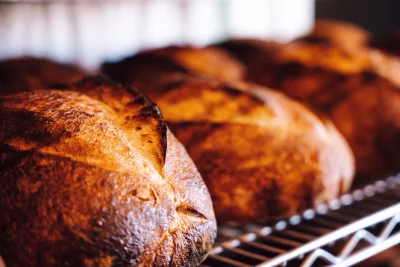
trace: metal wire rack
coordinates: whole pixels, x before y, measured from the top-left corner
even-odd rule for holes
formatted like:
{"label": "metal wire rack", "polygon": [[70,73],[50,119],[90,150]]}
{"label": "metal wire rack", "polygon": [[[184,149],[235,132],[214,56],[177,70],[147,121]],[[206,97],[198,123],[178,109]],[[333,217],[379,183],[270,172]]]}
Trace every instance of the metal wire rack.
{"label": "metal wire rack", "polygon": [[400,243],[400,175],[376,183],[320,206],[313,210],[308,210],[301,214],[293,216],[287,220],[278,221],[268,225],[252,224],[242,225],[234,223],[230,223],[219,226],[217,243],[201,266],[206,267],[214,266],[231,267],[246,267],[299,266],[303,267],[320,266],[351,266],[380,252]]}
{"label": "metal wire rack", "polygon": [[[268,225],[227,223],[219,226],[217,243],[207,258],[200,267],[271,267],[276,266],[299,267],[333,266],[342,267],[353,265],[393,246],[400,243],[400,175],[365,187],[320,206],[313,210],[307,210],[303,214],[295,215],[286,220],[276,221]],[[0,267],[4,266],[0,256]]]}

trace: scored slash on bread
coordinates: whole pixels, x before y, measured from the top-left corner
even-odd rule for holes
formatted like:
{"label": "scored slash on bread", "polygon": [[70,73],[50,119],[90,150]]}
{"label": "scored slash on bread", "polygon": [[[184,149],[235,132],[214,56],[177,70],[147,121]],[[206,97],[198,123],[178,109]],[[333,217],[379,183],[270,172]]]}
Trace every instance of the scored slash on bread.
{"label": "scored slash on bread", "polygon": [[84,94],[92,98],[100,101],[117,113],[119,118],[124,126],[125,130],[129,130],[133,133],[139,134],[141,139],[143,139],[142,143],[139,147],[145,155],[149,151],[152,153],[147,157],[153,157],[153,162],[155,162],[156,169],[161,173],[161,169],[165,162],[167,143],[166,136],[167,128],[160,109],[150,101],[142,94],[128,87],[124,88],[109,80],[101,76],[91,76],[75,83],[54,85],[52,89],[65,90],[73,90]]}
{"label": "scored slash on bread", "polygon": [[23,93],[0,98],[0,206],[2,213],[0,224],[0,250],[8,267],[21,266],[191,266],[199,264],[211,248],[216,234],[216,224],[210,196],[196,168],[183,147],[168,129],[157,106],[135,91],[124,88],[102,77],[90,77],[81,81],[49,90]]}
{"label": "scored slash on bread", "polygon": [[354,172],[352,153],[340,134],[329,121],[322,122],[306,108],[278,93],[256,86],[249,86],[241,89],[201,79],[190,78],[180,85],[170,86],[165,94],[153,99],[163,111],[165,118],[178,139],[184,144],[203,177],[211,193],[216,214],[218,221],[258,221],[287,216],[306,209],[336,197],[347,191],[350,186]]}
{"label": "scored slash on bread", "polygon": [[322,121],[303,106],[278,93],[262,87],[233,82],[228,83],[205,77],[196,77],[187,74],[173,75],[167,69],[153,74],[159,78],[150,83],[134,73],[148,70],[148,76],[152,74],[151,69],[122,61],[120,66],[117,62],[108,70],[117,73],[120,69],[125,75],[116,80],[122,83],[136,86],[159,105],[172,131],[185,146],[206,182],[212,197],[217,219],[221,221],[261,221],[290,215],[336,197],[349,189],[354,172],[354,166],[352,154],[346,143],[328,119]]}

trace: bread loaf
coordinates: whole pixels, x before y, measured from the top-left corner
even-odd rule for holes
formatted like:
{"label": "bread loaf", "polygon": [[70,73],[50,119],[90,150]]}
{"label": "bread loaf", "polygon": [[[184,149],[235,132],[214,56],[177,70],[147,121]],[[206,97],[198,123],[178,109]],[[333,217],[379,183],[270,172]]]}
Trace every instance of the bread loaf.
{"label": "bread loaf", "polygon": [[190,74],[198,76],[207,76],[229,81],[242,79],[244,75],[244,67],[235,59],[221,49],[209,47],[203,48],[198,48],[186,46],[180,47],[171,46],[169,47],[145,51],[115,63],[107,63],[103,64],[101,69],[108,76],[116,80],[130,80],[130,83],[139,80],[147,86],[154,81],[155,77],[160,78],[177,74]]}
{"label": "bread loaf", "polygon": [[200,263],[212,246],[216,235],[216,225],[210,196],[199,173],[183,147],[168,129],[159,109],[142,95],[128,88],[123,88],[101,77],[89,77],[79,82],[57,88],[65,91],[41,91],[22,93],[0,98],[0,251],[8,267],[30,266],[195,266]]}
{"label": "bread loaf", "polygon": [[173,81],[160,80],[153,76],[159,82],[139,88],[159,105],[171,129],[185,146],[206,182],[212,197],[217,219],[221,221],[261,221],[286,216],[301,211],[338,196],[346,191],[350,186],[354,170],[352,155],[347,145],[335,128],[327,119],[323,122],[306,108],[282,95],[265,88],[241,84],[237,86],[231,85],[215,80],[203,78],[195,78],[183,75]]}
{"label": "bread loaf", "polygon": [[4,95],[46,88],[47,87],[57,83],[77,81],[81,79],[86,75],[85,71],[74,65],[58,63],[45,58],[23,57],[21,58],[17,58],[0,61],[0,95]]}
{"label": "bread loaf", "polygon": [[346,49],[352,50],[357,49],[361,47],[367,46],[368,42],[371,37],[371,33],[364,29],[350,22],[347,22],[329,19],[317,19],[312,30],[305,36],[301,40],[312,43],[327,43],[336,45]]}
{"label": "bread loaf", "polygon": [[260,60],[263,60],[264,62],[273,56],[279,48],[281,44],[274,42],[265,40],[257,39],[230,39],[219,43],[212,46],[212,47],[216,47],[224,50],[236,58],[247,67],[247,66],[251,65]]}
{"label": "bread loaf", "polygon": [[281,47],[272,60],[262,62],[248,70],[248,80],[274,88],[327,114],[347,140],[355,154],[358,179],[356,179],[356,186],[360,186],[375,180],[397,172],[400,161],[400,127],[400,110],[396,107],[400,106],[400,91],[394,73],[395,68],[390,68],[389,60],[393,66],[397,65],[393,59],[389,59],[377,51],[366,49],[361,49],[353,52],[335,45],[323,43],[310,43],[298,41]]}

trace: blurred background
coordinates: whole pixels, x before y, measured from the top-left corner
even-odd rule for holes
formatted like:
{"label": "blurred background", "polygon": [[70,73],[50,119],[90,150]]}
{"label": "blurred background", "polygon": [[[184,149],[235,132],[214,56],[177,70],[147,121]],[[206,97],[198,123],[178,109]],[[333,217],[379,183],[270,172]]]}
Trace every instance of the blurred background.
{"label": "blurred background", "polygon": [[318,0],[315,2],[316,6],[316,18],[330,18],[352,22],[359,25],[375,34],[382,34],[384,33],[400,27],[400,18],[399,14],[400,8],[400,1],[396,0]]}
{"label": "blurred background", "polygon": [[118,59],[139,49],[186,43],[200,45],[211,43],[229,37],[260,37],[285,42],[306,33],[312,26],[315,18],[333,18],[354,22],[375,33],[381,33],[400,26],[400,18],[397,14],[400,9],[400,1],[395,0],[251,0],[109,0],[22,0],[18,1],[0,1],[0,58],[26,55],[45,56],[61,61],[75,62],[91,69],[96,68],[101,61]]}
{"label": "blurred background", "polygon": [[288,41],[308,31],[313,25],[315,4],[314,0],[252,0],[250,5],[247,0],[104,0],[62,0],[38,1],[18,1],[0,2],[0,33],[1,39],[0,58],[25,55],[45,56],[61,61],[72,61],[88,68],[94,68],[104,60],[117,59],[140,49],[161,46],[186,43],[198,45],[206,44],[230,37],[260,37],[282,41]]}

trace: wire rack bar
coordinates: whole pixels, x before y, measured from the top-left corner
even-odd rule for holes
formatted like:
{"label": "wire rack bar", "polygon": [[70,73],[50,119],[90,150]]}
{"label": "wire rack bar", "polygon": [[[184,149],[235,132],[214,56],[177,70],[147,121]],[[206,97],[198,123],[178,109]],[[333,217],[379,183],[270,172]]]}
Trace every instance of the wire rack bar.
{"label": "wire rack bar", "polygon": [[288,219],[275,222],[268,225],[254,224],[243,225],[235,223],[230,223],[219,226],[219,241],[213,249],[202,266],[247,267],[299,266],[303,267],[326,266],[349,266],[366,259],[380,252],[400,243],[400,176],[396,176],[355,191],[316,208],[294,216]]}

